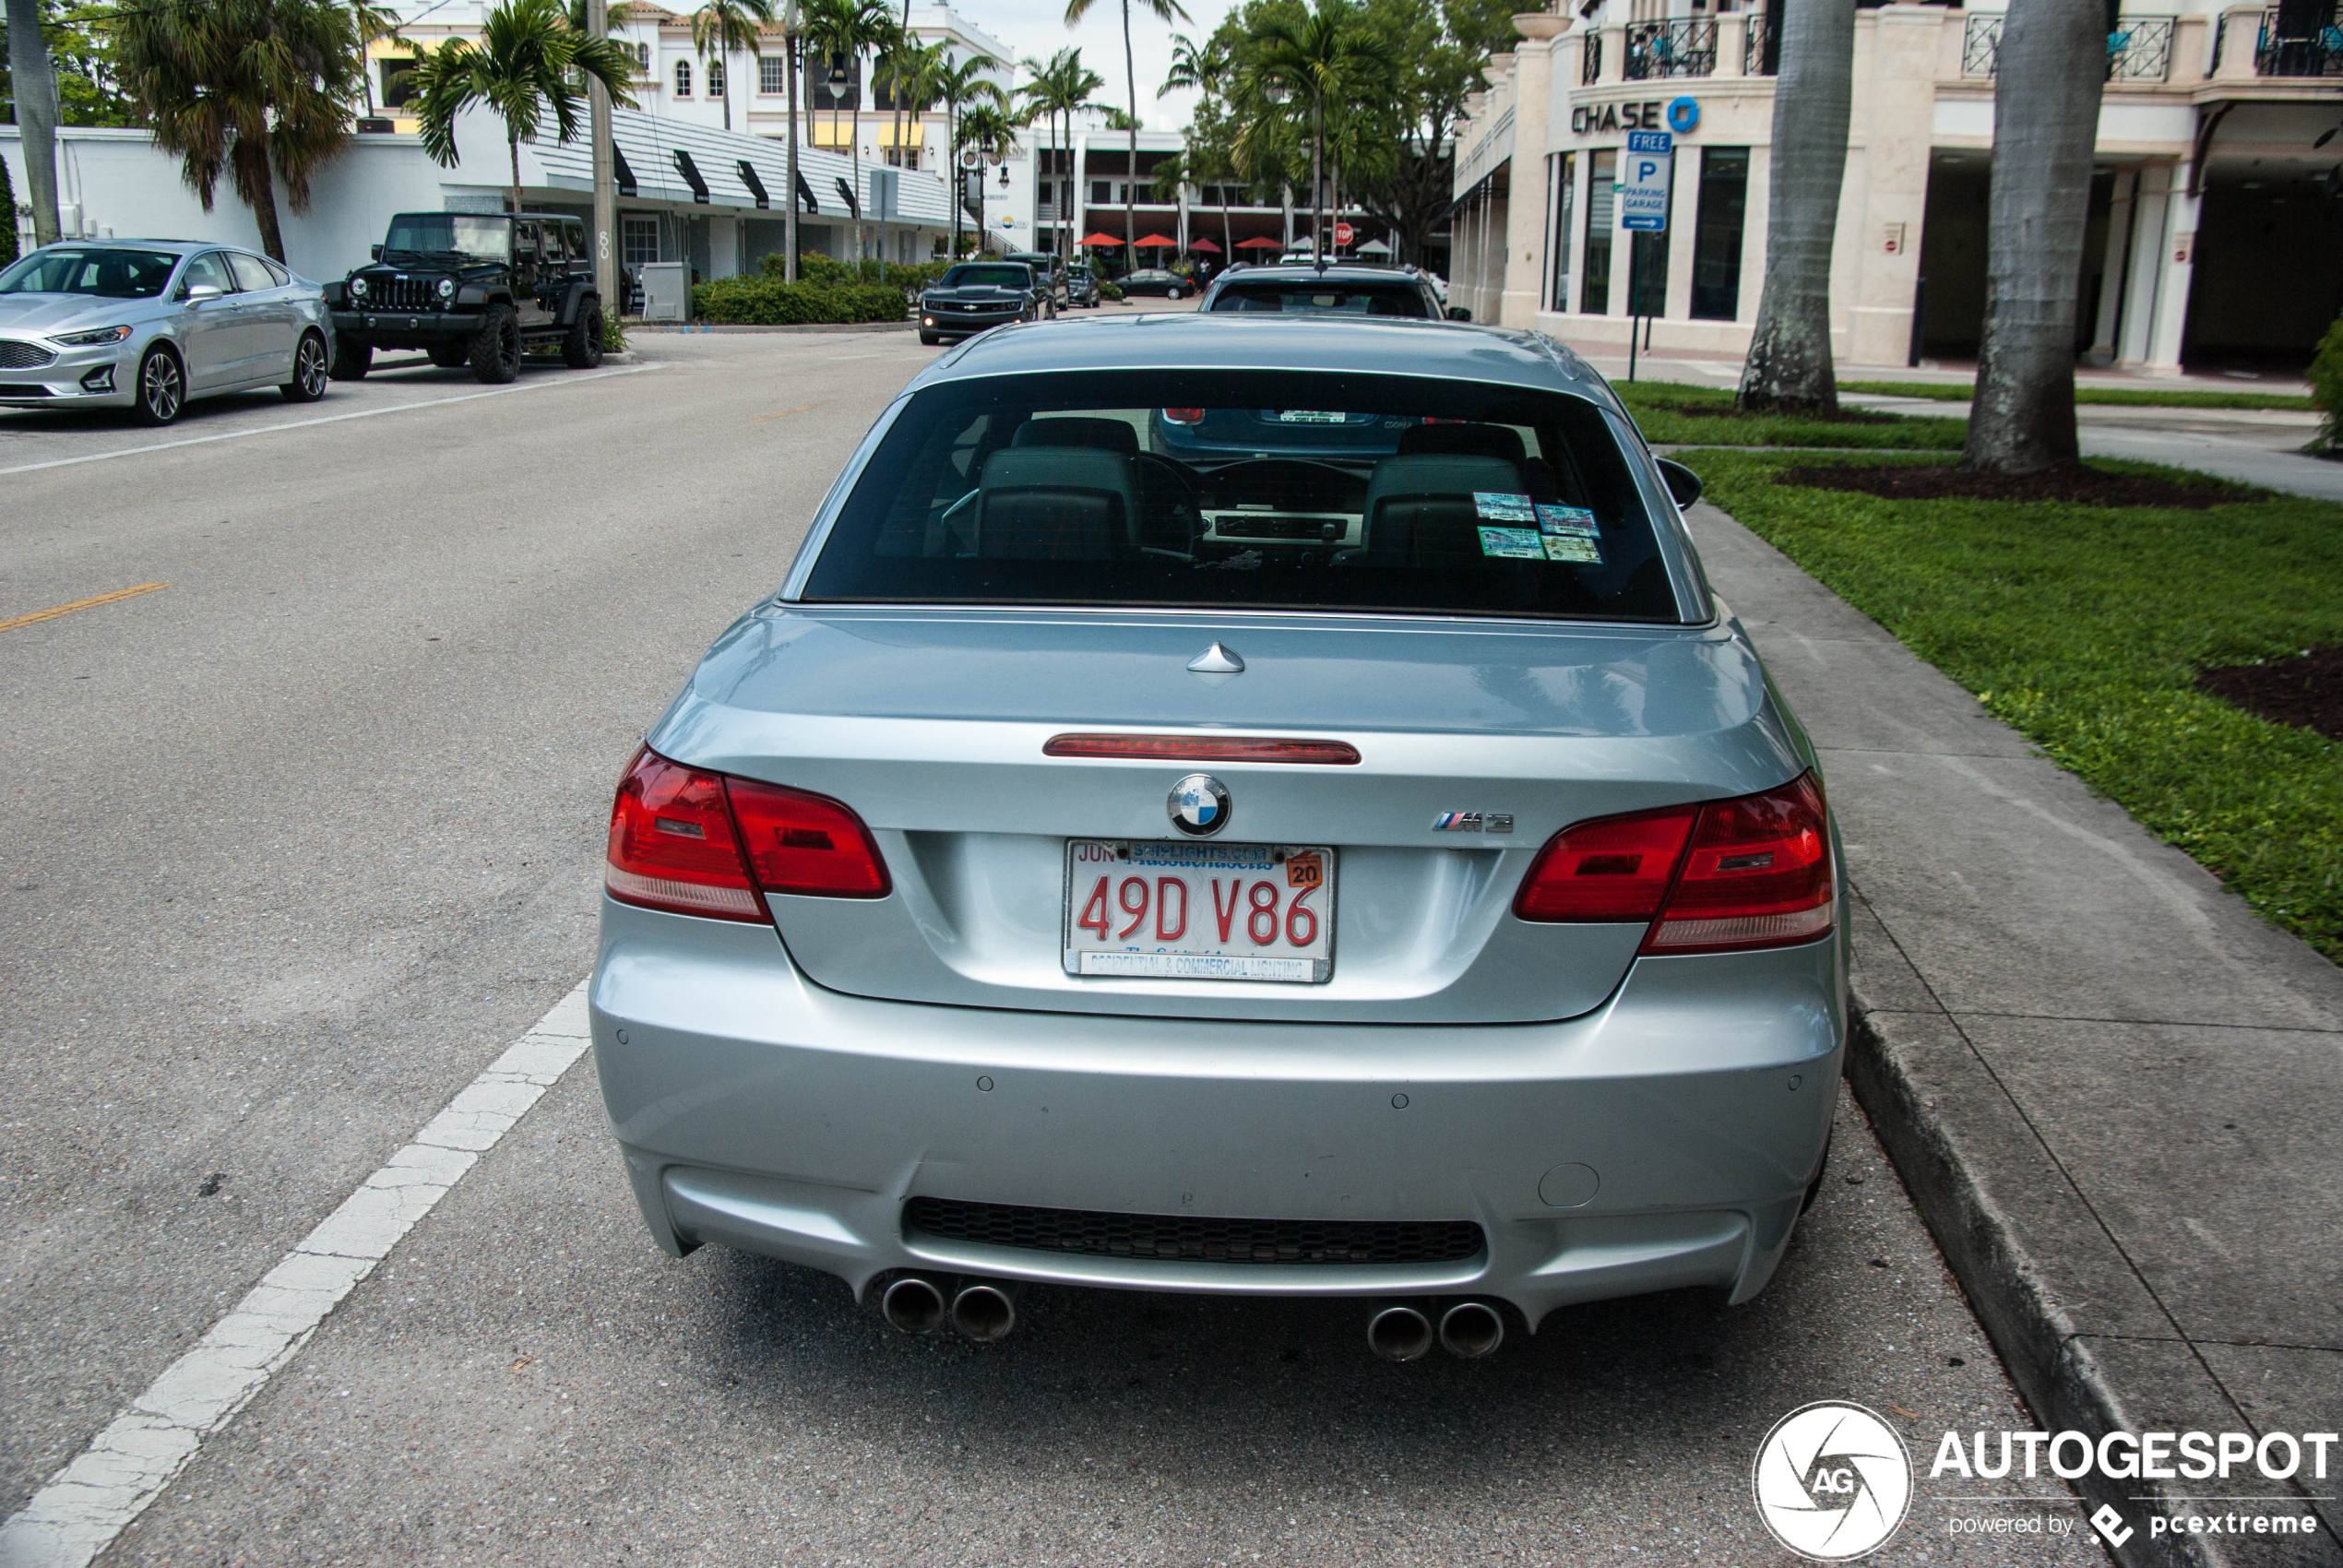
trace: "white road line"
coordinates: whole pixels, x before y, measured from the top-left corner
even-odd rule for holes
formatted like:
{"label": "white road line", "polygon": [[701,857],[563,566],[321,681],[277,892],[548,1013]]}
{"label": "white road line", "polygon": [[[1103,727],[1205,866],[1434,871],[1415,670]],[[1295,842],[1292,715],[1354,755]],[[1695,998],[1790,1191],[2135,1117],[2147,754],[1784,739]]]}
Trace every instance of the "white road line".
{"label": "white road line", "polygon": [[171,1483],[208,1435],[221,1429],[295,1355],[318,1324],[588,1050],[587,983],[581,981],[324,1220],[41,1491],[0,1528],[0,1568],[84,1568]]}
{"label": "white road line", "polygon": [[571,386],[610,377],[639,374],[659,367],[643,363],[582,374],[571,374],[452,397],[353,411],[149,445],[136,447],[0,468],[0,476],[125,457],[352,420],[446,406],[480,398]]}

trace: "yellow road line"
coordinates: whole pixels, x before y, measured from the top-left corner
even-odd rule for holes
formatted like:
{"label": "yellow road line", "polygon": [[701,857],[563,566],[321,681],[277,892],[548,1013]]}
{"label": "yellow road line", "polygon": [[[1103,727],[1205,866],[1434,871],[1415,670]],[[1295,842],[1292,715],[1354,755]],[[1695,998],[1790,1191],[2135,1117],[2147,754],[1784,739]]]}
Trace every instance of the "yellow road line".
{"label": "yellow road line", "polygon": [[150,582],[0,621],[0,632],[64,616],[80,611],[153,592],[173,585],[168,583]]}
{"label": "yellow road line", "polygon": [[753,419],[752,423],[765,422],[835,402],[838,398],[832,398],[819,400],[815,403],[804,405]]}

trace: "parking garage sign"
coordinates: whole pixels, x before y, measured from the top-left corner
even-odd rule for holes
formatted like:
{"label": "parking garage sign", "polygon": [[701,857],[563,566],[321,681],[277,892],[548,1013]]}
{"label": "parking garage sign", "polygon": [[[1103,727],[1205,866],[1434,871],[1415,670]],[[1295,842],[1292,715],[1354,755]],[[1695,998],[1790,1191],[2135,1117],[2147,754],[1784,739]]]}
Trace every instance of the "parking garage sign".
{"label": "parking garage sign", "polygon": [[1672,172],[1672,134],[1662,131],[1631,131],[1628,136],[1618,190],[1622,227],[1630,231],[1662,232],[1667,229]]}

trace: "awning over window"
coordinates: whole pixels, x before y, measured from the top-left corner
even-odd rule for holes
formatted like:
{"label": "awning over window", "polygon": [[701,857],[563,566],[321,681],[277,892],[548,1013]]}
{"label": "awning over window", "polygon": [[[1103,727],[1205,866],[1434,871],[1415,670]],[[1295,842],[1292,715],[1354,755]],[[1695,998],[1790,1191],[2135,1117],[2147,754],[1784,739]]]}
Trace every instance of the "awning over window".
{"label": "awning over window", "polygon": [[[904,133],[902,145],[910,148],[922,147],[923,125],[913,117],[901,127]],[[897,125],[891,121],[877,127],[878,132],[877,140],[879,147],[892,148],[898,145],[896,138]]]}
{"label": "awning over window", "polygon": [[817,147],[836,150],[844,150],[852,145],[855,124],[853,115],[844,115],[834,119],[828,115],[815,114],[810,119],[811,143]]}

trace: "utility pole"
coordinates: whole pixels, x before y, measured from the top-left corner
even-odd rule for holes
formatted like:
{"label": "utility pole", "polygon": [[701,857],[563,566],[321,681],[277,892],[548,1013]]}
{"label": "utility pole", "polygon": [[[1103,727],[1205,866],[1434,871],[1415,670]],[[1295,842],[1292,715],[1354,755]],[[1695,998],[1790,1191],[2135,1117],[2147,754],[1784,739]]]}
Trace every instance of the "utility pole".
{"label": "utility pole", "polygon": [[785,282],[799,281],[799,141],[800,12],[799,0],[786,0],[783,19],[788,66],[787,196],[785,206]]}
{"label": "utility pole", "polygon": [[[56,180],[55,131],[58,121],[58,105],[54,68],[40,27],[40,0],[7,0],[9,46],[17,114],[27,176],[27,192],[33,213],[35,245],[52,244],[61,237]],[[11,224],[16,220],[12,213],[5,216]]]}
{"label": "utility pole", "polygon": [[[616,224],[613,115],[609,91],[598,77],[589,76],[591,149],[592,153],[594,253],[596,289],[607,318],[623,317],[625,302],[621,285],[615,231]],[[607,0],[587,0],[586,18],[590,39],[607,40]]]}

